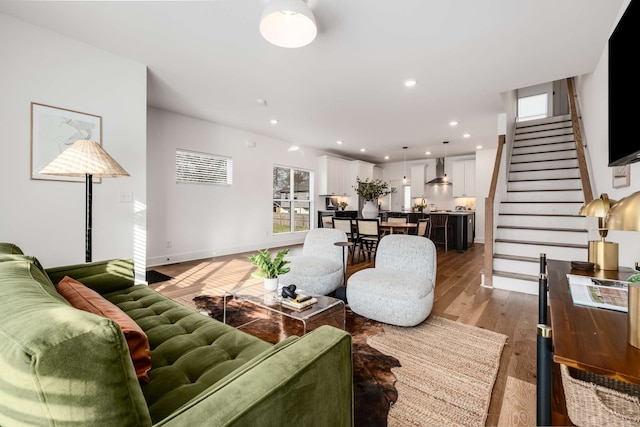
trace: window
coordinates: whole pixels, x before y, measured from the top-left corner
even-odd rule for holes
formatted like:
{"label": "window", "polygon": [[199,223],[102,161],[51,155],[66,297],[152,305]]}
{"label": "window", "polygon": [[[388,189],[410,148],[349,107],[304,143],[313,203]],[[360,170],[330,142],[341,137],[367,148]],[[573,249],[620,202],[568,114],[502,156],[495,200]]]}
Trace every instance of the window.
{"label": "window", "polygon": [[546,93],[530,96],[518,98],[518,120],[519,122],[544,118],[548,117],[548,94]]}
{"label": "window", "polygon": [[403,187],[403,210],[409,210],[411,207],[411,187],[410,185],[406,185],[404,186]]}
{"label": "window", "polygon": [[176,183],[183,183],[213,184],[224,185],[232,185],[232,158],[211,154],[178,149],[176,151]]}
{"label": "window", "polygon": [[276,165],[273,169],[273,234],[302,231],[306,231],[310,229],[310,213],[312,209],[312,205],[310,191],[311,172]]}

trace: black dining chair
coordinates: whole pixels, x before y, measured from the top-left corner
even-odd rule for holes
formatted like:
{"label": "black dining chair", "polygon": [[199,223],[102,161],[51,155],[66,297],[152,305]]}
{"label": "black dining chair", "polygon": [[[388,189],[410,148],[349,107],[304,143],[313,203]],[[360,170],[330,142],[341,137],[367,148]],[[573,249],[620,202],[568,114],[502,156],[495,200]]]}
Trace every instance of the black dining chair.
{"label": "black dining chair", "polygon": [[369,260],[373,259],[375,262],[375,256],[378,244],[381,238],[381,233],[378,218],[374,219],[356,219],[357,240],[358,246],[358,262],[360,262],[360,255],[367,256]]}
{"label": "black dining chair", "polygon": [[417,229],[416,234],[419,236],[425,237],[429,237],[430,231],[430,219],[428,218],[421,218],[417,220]]}
{"label": "black dining chair", "polygon": [[333,228],[338,229],[344,231],[347,236],[348,242],[351,242],[353,244],[348,248],[351,259],[352,264],[354,261],[355,248],[357,240],[357,234],[356,229],[353,218],[343,217],[333,217],[332,220]]}

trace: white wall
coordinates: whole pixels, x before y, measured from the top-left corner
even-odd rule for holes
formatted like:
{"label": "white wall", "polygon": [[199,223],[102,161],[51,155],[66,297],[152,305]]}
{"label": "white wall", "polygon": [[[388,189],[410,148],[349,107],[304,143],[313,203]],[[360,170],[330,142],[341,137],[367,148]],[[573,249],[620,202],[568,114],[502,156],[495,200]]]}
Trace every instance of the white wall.
{"label": "white wall", "polygon": [[[590,172],[593,176],[594,188],[594,198],[603,193],[607,193],[610,199],[618,200],[640,190],[640,163],[633,163],[630,168],[630,186],[622,188],[612,188],[612,168],[607,167],[608,159],[608,50],[606,46],[599,63],[594,72],[576,79],[576,85],[584,129],[586,148],[591,164]],[[617,242],[619,246],[619,266],[633,267],[636,262],[640,261],[640,232],[609,231],[607,241]],[[597,238],[597,230],[591,229],[589,235],[592,240]],[[627,1],[622,10],[626,9]],[[635,143],[631,139],[629,143]]]}
{"label": "white wall", "polygon": [[[0,56],[3,65],[0,77],[0,127],[3,131],[0,141],[0,197],[3,205],[0,211],[0,241],[16,243],[28,254],[38,257],[45,267],[84,262],[85,222],[85,183],[59,182],[30,179],[30,103],[34,102],[102,116],[103,146],[132,176],[124,178],[107,178],[93,186],[93,260],[117,257],[135,257],[137,272],[144,272],[145,268],[146,142],[146,67],[77,41],[0,14]],[[119,203],[120,192],[133,192],[134,203]],[[134,205],[139,210],[134,215]]]}
{"label": "white wall", "polygon": [[[272,235],[272,175],[274,164],[309,170],[315,170],[318,155],[326,154],[305,147],[297,151],[287,151],[291,144],[271,138],[197,119],[149,107],[148,114],[148,152],[147,163],[149,187],[148,192],[148,264],[154,265],[302,243],[306,233],[287,233]],[[177,148],[229,156],[233,158],[233,186],[182,184],[175,184],[175,152]],[[247,141],[255,142],[255,148],[247,147]],[[167,248],[167,241],[171,241],[171,248]]]}

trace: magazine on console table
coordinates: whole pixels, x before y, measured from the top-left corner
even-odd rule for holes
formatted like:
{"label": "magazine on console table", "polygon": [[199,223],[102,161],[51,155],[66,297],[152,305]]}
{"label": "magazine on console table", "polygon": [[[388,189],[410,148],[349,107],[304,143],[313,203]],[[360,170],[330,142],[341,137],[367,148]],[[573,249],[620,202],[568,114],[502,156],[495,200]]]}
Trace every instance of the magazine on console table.
{"label": "magazine on console table", "polygon": [[617,280],[603,279],[585,276],[566,274],[570,291],[574,304],[593,307],[609,309],[624,312],[628,312],[628,282]]}

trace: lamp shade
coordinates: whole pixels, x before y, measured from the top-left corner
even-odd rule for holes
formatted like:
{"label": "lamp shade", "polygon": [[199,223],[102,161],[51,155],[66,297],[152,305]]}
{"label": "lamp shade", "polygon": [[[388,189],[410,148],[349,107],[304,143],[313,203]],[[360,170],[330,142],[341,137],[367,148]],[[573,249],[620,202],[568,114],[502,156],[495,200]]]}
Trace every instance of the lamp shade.
{"label": "lamp shade", "polygon": [[295,48],[304,46],[310,43],[315,39],[317,32],[315,17],[307,4],[302,0],[272,0],[264,9],[261,17],[259,29],[261,34],[265,40],[277,46],[288,48]]}
{"label": "lamp shade", "polygon": [[615,200],[610,200],[607,194],[603,193],[598,199],[594,199],[588,203],[582,206],[579,212],[579,215],[597,217],[601,218],[605,218],[607,214],[611,208],[616,202]]}
{"label": "lamp shade", "polygon": [[614,204],[606,216],[606,227],[611,230],[634,231],[640,231],[640,190]]}
{"label": "lamp shade", "polygon": [[41,174],[67,176],[84,177],[88,174],[96,178],[105,177],[113,177],[130,176],[102,147],[98,142],[87,140],[78,140],[40,171]]}

